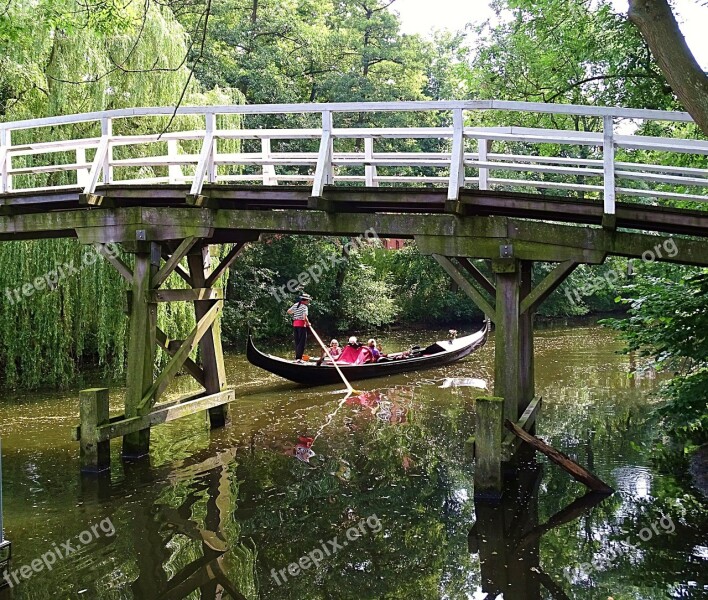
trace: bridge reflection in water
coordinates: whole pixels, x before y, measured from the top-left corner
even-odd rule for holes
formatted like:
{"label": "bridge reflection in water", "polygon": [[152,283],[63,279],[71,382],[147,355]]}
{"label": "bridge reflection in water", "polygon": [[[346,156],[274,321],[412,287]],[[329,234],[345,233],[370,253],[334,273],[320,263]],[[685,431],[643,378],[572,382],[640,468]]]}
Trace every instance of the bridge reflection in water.
{"label": "bridge reflection in water", "polygon": [[543,535],[551,530],[576,520],[606,499],[606,495],[590,492],[574,501],[548,519],[545,523],[539,524],[538,509],[539,486],[542,478],[542,466],[530,461],[512,477],[506,480],[503,497],[499,505],[484,502],[475,504],[476,521],[468,536],[468,544],[470,552],[479,556],[482,591],[489,594],[488,598],[494,599],[502,593],[505,600],[538,600],[542,598],[541,587],[545,588],[554,600],[570,599],[563,589],[568,587],[567,583],[553,580],[540,565],[540,542]]}

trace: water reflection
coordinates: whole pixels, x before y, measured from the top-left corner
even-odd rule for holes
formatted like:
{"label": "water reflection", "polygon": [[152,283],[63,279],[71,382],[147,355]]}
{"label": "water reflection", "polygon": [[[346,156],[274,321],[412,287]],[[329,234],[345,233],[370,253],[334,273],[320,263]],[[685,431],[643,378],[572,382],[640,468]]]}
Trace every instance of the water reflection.
{"label": "water reflection", "polygon": [[[422,375],[408,374],[366,384],[365,392],[344,400],[336,388],[302,389],[258,372],[241,357],[229,356],[229,379],[240,385],[233,426],[210,433],[199,416],[156,428],[150,463],[123,465],[116,459],[111,477],[84,480],[78,477],[78,450],[65,434],[76,419],[76,394],[31,398],[3,407],[6,528],[15,545],[14,567],[30,563],[54,544],[82,532],[87,525],[110,516],[117,534],[103,539],[3,594],[13,600],[69,598],[154,600],[160,598],[278,600],[466,599],[502,593],[505,598],[575,598],[579,600],[701,598],[708,596],[705,506],[686,487],[654,470],[648,459],[653,378],[629,380],[629,358],[615,354],[619,346],[607,332],[594,328],[539,331],[536,386],[546,402],[538,433],[549,443],[584,464],[620,491],[592,509],[577,499],[583,489],[556,467],[528,469],[512,483],[502,507],[474,506],[473,472],[465,447],[473,432],[475,396],[486,392],[471,386],[439,387],[446,378],[491,380],[493,348],[489,345],[465,361]],[[271,576],[310,552],[374,514],[381,523],[380,531],[370,530],[321,562],[280,584]],[[676,531],[660,529],[646,542],[638,534],[669,516]],[[316,452],[307,463],[293,457],[297,446]]]}
{"label": "water reflection", "polygon": [[553,529],[574,521],[608,498],[606,495],[590,493],[572,502],[549,518],[545,523],[539,524],[538,510],[539,492],[542,476],[542,467],[531,460],[511,478],[506,481],[502,501],[497,504],[479,503],[475,508],[476,521],[468,536],[469,551],[479,557],[481,576],[481,591],[493,598],[500,596],[507,600],[540,600],[543,586],[554,599],[568,599],[563,586],[568,587],[567,582],[558,582],[544,571],[540,559],[540,542],[543,535]]}

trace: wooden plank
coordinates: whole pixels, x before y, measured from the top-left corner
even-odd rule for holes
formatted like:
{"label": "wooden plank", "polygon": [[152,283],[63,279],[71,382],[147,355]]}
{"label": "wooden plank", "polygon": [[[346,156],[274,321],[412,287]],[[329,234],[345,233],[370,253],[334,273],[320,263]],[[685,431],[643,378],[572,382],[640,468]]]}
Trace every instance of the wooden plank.
{"label": "wooden plank", "polygon": [[168,422],[205,410],[219,406],[235,400],[235,390],[224,390],[217,393],[207,395],[188,401],[170,405],[163,408],[158,405],[149,414],[115,421],[97,428],[97,440],[103,441],[146,430],[153,426]]}
{"label": "wooden plank", "polygon": [[[529,432],[535,423],[541,407],[542,401],[541,397],[535,397],[529,404],[522,415],[517,422],[517,426]],[[521,444],[521,440],[511,432],[507,432],[502,442],[502,460],[507,461],[511,460],[516,451]]]}
{"label": "wooden plank", "polygon": [[[125,418],[141,417],[149,411],[149,406],[143,405],[142,399],[152,383],[156,349],[153,328],[157,314],[145,300],[145,294],[150,287],[151,277],[156,269],[151,252],[140,252],[135,254],[135,266],[133,276],[129,326],[127,381],[125,400]],[[150,430],[132,432],[123,439],[123,455],[133,458],[149,454]]]}
{"label": "wooden plank", "polygon": [[610,116],[603,117],[603,182],[604,190],[603,194],[604,210],[604,215],[615,215],[615,205],[616,185],[614,168],[615,156],[614,133],[614,119]]}
{"label": "wooden plank", "polygon": [[228,270],[245,246],[247,242],[237,242],[215,269],[205,280],[205,287],[212,287],[217,280]]}
{"label": "wooden plank", "polygon": [[[366,102],[289,104],[231,105],[209,107],[208,111],[217,114],[273,114],[320,113],[324,110],[335,112],[429,111],[453,110],[457,108],[468,110],[504,110],[518,112],[535,112],[553,114],[583,115],[601,117],[607,115],[629,119],[661,120],[679,122],[693,122],[691,116],[686,112],[563,104],[548,104],[544,103],[492,100],[468,100],[464,101]],[[191,115],[203,115],[208,110],[201,106],[181,106],[179,107],[156,107],[119,109],[37,119],[30,119],[4,123],[0,125],[0,130],[24,129],[94,121],[104,117],[121,118],[152,116]]]}
{"label": "wooden plank", "polygon": [[152,280],[152,288],[159,288],[179,264],[179,263],[187,254],[198,240],[195,236],[191,236],[184,239],[170,257],[154,276]]}
{"label": "wooden plank", "polygon": [[547,274],[541,282],[537,284],[527,296],[522,299],[520,309],[521,315],[528,311],[535,312],[545,299],[547,299],[579,265],[577,261],[569,260],[558,264],[551,272]]}
{"label": "wooden plank", "polygon": [[494,322],[497,317],[495,307],[487,301],[481,293],[465,279],[454,264],[446,257],[437,254],[433,254],[433,258],[443,267],[448,274],[485,314],[489,318]]}
{"label": "wooden plank", "polygon": [[485,190],[489,189],[489,168],[487,162],[488,154],[491,147],[491,140],[479,139],[477,140],[478,148],[478,158],[476,166],[477,166],[479,170],[478,183],[479,190]]}
{"label": "wooden plank", "polygon": [[504,426],[532,447],[546,456],[553,462],[561,467],[575,479],[585,485],[594,492],[608,494],[614,493],[614,489],[609,486],[604,482],[563,453],[553,448],[538,438],[526,432],[508,419],[505,419]]}
{"label": "wooden plank", "polygon": [[206,288],[150,290],[147,295],[147,301],[152,303],[173,302],[187,302],[217,300],[222,300],[224,296],[223,289],[206,287]]}
{"label": "wooden plank", "polygon": [[379,184],[377,180],[377,169],[374,163],[374,151],[373,153],[374,140],[371,136],[364,139],[364,157],[366,162],[365,165],[365,183],[367,187],[378,187]]}

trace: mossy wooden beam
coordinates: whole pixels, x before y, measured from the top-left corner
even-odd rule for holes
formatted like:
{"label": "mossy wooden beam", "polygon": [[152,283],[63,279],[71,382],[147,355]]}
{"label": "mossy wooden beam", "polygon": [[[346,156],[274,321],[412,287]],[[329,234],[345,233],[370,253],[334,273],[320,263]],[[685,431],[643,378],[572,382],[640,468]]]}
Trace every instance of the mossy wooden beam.
{"label": "mossy wooden beam", "polygon": [[[151,281],[158,269],[160,257],[159,248],[152,247],[151,252],[139,252],[135,254],[135,264],[132,287],[127,371],[128,375],[125,402],[125,418],[136,418],[149,414],[150,406],[143,403],[143,399],[153,383],[153,371],[156,353],[157,305],[148,303],[146,296],[151,287]],[[149,454],[150,429],[144,429],[127,434],[123,440],[123,455],[128,458],[135,458]]]}
{"label": "mossy wooden beam", "polygon": [[494,392],[495,396],[504,398],[504,412],[505,418],[516,420],[519,414],[518,408],[521,396],[520,383],[520,338],[519,334],[520,298],[520,268],[516,259],[497,259],[492,262],[496,280],[495,359],[495,375]]}
{"label": "mossy wooden beam", "polygon": [[223,300],[224,292],[221,288],[192,288],[186,289],[152,290],[148,292],[148,302],[162,303],[169,302],[189,302],[213,300]]}
{"label": "mossy wooden beam", "polygon": [[533,288],[533,261],[520,261],[521,270],[520,295],[519,338],[519,367],[520,385],[519,410],[524,410],[535,396],[535,365],[534,332],[533,328],[534,316],[534,310],[523,311],[523,303],[530,295]]}
{"label": "mossy wooden beam", "polygon": [[99,473],[110,469],[110,443],[100,438],[100,428],[109,423],[109,391],[106,387],[81,390],[79,396],[81,429],[80,448],[81,471],[88,473]]}
{"label": "mossy wooden beam", "polygon": [[[533,430],[542,405],[542,397],[535,397],[528,405],[515,425],[527,432],[531,433]],[[507,431],[503,438],[502,445],[502,461],[511,461],[521,444],[521,439],[509,431]]]}
{"label": "mossy wooden beam", "polygon": [[141,416],[119,418],[97,428],[96,440],[103,441],[122,436],[126,437],[142,431],[149,431],[150,427],[175,420],[201,411],[206,410],[232,402],[235,398],[235,390],[224,390],[218,393],[203,395],[193,399],[177,403],[171,403],[165,406],[158,405],[146,414]]}
{"label": "mossy wooden beam", "polygon": [[210,287],[228,270],[245,246],[247,242],[237,242],[212,272],[206,279],[205,284],[206,287]]}

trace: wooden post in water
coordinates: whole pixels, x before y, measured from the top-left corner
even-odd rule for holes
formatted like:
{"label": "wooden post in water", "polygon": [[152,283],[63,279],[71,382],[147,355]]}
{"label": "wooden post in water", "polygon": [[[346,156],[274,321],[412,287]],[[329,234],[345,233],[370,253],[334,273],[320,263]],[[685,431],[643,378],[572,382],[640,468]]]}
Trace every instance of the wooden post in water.
{"label": "wooden post in water", "polygon": [[[226,387],[226,377],[218,320],[204,335],[199,342],[199,346],[204,374],[204,385],[207,394],[213,394],[223,391]],[[205,288],[211,272],[211,259],[208,245],[203,245],[187,257],[193,288]],[[211,428],[215,428],[224,426],[229,424],[231,420],[228,403],[208,409]],[[223,300],[194,300],[194,309],[197,322],[204,317],[211,307],[216,303],[223,305]]]}
{"label": "wooden post in water", "polygon": [[519,406],[521,399],[520,370],[520,274],[519,261],[513,258],[501,258],[493,261],[493,269],[496,279],[495,357],[495,379],[494,392],[495,396],[504,398],[504,417],[515,422],[519,416]]}
{"label": "wooden post in water", "polygon": [[502,446],[504,411],[505,401],[500,397],[478,397],[476,401],[475,444],[474,495],[476,500],[494,500],[501,497],[502,487]]}
{"label": "wooden post in water", "polygon": [[[151,388],[153,381],[153,374],[156,351],[157,306],[147,302],[147,295],[151,287],[151,282],[160,264],[160,246],[152,243],[136,251],[132,286],[129,341],[127,370],[128,376],[125,400],[125,418],[147,415],[152,408],[150,404],[142,404],[143,397]],[[125,458],[137,458],[149,454],[150,428],[124,435],[122,453]]]}
{"label": "wooden post in water", "polygon": [[109,388],[92,388],[80,391],[80,449],[81,471],[85,473],[98,473],[110,469],[110,440],[98,441],[98,427],[109,423]]}

